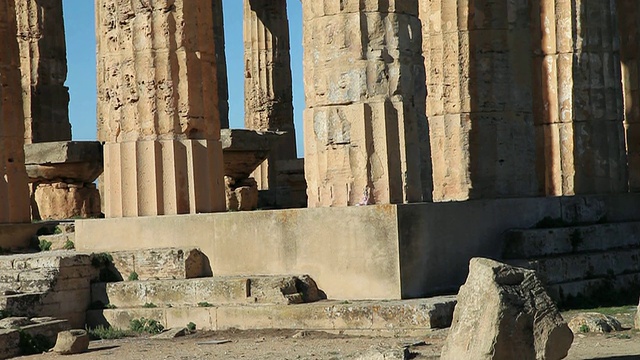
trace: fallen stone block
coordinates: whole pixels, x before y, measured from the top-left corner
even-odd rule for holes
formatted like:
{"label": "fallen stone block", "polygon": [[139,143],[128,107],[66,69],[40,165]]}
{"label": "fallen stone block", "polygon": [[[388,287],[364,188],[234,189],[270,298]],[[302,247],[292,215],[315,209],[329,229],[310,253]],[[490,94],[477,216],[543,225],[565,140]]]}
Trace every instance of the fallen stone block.
{"label": "fallen stone block", "polygon": [[556,306],[547,294],[534,271],[511,266],[487,259],[475,258],[470,261],[469,274],[465,284],[460,288],[452,325],[443,349],[441,359],[490,359],[494,360],[505,359],[561,359],[566,357],[573,341],[573,334],[559,312]]}
{"label": "fallen stone block", "polygon": [[69,331],[65,331],[58,333],[57,341],[53,350],[60,354],[66,355],[79,354],[87,351],[89,344],[90,340],[88,335],[85,330],[71,330]]}
{"label": "fallen stone block", "polygon": [[622,327],[619,321],[613,317],[599,313],[590,312],[592,313],[585,313],[576,315],[569,321],[568,325],[574,334],[591,332],[604,333],[608,333],[614,331],[623,331]]}

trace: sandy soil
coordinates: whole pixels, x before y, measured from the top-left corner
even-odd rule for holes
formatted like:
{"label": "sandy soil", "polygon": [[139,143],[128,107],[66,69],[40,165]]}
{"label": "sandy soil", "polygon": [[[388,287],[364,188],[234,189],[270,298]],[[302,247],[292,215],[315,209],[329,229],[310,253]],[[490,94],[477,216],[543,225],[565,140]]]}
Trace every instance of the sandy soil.
{"label": "sandy soil", "polygon": [[[88,353],[72,356],[62,356],[52,353],[23,357],[19,359],[97,359],[129,359],[133,360],[144,359],[187,360],[198,359],[261,359],[268,360],[327,359],[331,360],[348,359],[355,359],[375,347],[389,348],[412,344],[419,344],[410,348],[414,359],[437,359],[447,332],[439,331],[420,337],[380,338],[333,335],[319,332],[271,331],[231,331],[215,333],[200,333],[172,340],[158,340],[146,338],[133,338],[109,341],[93,341]],[[631,330],[613,334],[581,334],[576,337],[568,359],[594,359],[623,360],[640,359],[640,333]],[[231,340],[224,344],[214,344],[215,340]]]}

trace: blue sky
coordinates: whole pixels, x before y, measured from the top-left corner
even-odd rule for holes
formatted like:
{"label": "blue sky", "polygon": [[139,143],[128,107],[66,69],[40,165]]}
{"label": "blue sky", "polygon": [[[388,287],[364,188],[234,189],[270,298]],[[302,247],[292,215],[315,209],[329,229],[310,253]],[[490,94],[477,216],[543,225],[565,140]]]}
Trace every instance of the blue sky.
{"label": "blue sky", "polygon": [[[96,140],[96,98],[94,0],[63,0],[67,41],[69,74],[66,85],[70,88],[70,117],[73,128],[73,140]],[[243,0],[223,0],[225,15],[225,29],[230,101],[230,122],[232,128],[243,128],[244,99],[242,16]],[[302,156],[302,112],[304,108],[304,99],[302,73],[302,28],[301,3],[297,0],[290,0],[288,4],[292,47],[291,51],[294,92],[294,103],[299,155]]]}

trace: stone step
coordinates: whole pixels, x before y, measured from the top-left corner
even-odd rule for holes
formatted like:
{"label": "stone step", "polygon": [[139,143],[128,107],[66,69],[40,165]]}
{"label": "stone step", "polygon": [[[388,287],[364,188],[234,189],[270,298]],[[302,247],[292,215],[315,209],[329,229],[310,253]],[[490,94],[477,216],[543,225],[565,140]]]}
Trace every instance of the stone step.
{"label": "stone step", "polygon": [[200,250],[193,248],[162,248],[158,249],[131,251],[123,251],[107,253],[112,259],[113,266],[111,268],[117,280],[127,280],[131,278],[139,280],[176,279],[184,279],[204,277],[212,275],[207,257]]}
{"label": "stone step", "polygon": [[323,297],[316,284],[309,276],[271,276],[235,277],[219,277],[192,279],[144,281],[130,281],[111,283],[97,283],[92,285],[92,303],[114,306],[118,308],[133,308],[151,304],[162,306],[193,306],[215,304],[244,304],[248,303],[295,304],[317,301]]}
{"label": "stone step", "polygon": [[100,325],[127,329],[131,320],[143,318],[158,320],[165,328],[182,327],[191,322],[195,323],[198,329],[215,331],[232,329],[249,330],[285,329],[339,331],[390,331],[424,330],[450,327],[456,302],[455,296],[445,296],[425,299],[378,301],[321,301],[309,304],[289,305],[222,305],[211,307],[176,307],[91,310],[87,312],[87,326],[92,327]]}
{"label": "stone step", "polygon": [[[580,306],[585,300],[589,300],[599,305],[601,299],[605,299],[609,301],[628,303],[625,299],[627,294],[635,300],[637,297],[637,292],[640,288],[640,272],[617,275],[614,277],[602,277],[583,280],[560,283],[547,286],[546,289],[549,295],[560,305],[570,308],[575,308]],[[620,299],[614,299],[611,297],[617,297]]]}
{"label": "stone step", "polygon": [[640,249],[635,248],[633,249],[621,249],[602,252],[586,253],[582,253],[531,260],[515,260],[507,261],[511,264],[536,270],[540,279],[548,285],[584,280],[602,277],[612,277],[629,273],[633,273],[640,272]]}
{"label": "stone step", "polygon": [[570,253],[598,251],[634,247],[640,246],[640,222],[597,224],[593,225],[543,229],[509,230],[505,236],[505,248],[503,256],[506,259],[520,259],[525,258],[529,259]]}

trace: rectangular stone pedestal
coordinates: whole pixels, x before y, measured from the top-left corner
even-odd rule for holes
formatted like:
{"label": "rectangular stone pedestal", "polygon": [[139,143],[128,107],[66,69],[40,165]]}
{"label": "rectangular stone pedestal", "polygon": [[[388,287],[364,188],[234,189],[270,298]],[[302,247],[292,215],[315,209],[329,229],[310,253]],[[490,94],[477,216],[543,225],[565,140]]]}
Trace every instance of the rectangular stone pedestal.
{"label": "rectangular stone pedestal", "polygon": [[309,274],[330,299],[393,299],[421,297],[455,291],[466,279],[469,259],[477,256],[500,258],[502,251],[502,235],[508,229],[533,227],[546,217],[573,223],[596,222],[605,217],[610,222],[628,221],[640,217],[640,194],[626,194],[618,196],[484,200],[463,202],[306,209],[138,218],[83,220],[76,222],[76,249],[88,252],[105,252],[178,246],[199,247],[208,258],[214,276],[255,275]]}
{"label": "rectangular stone pedestal", "polygon": [[32,240],[42,226],[42,224],[23,223],[25,224],[0,224],[0,248],[5,251],[19,249],[26,249],[31,246]]}

